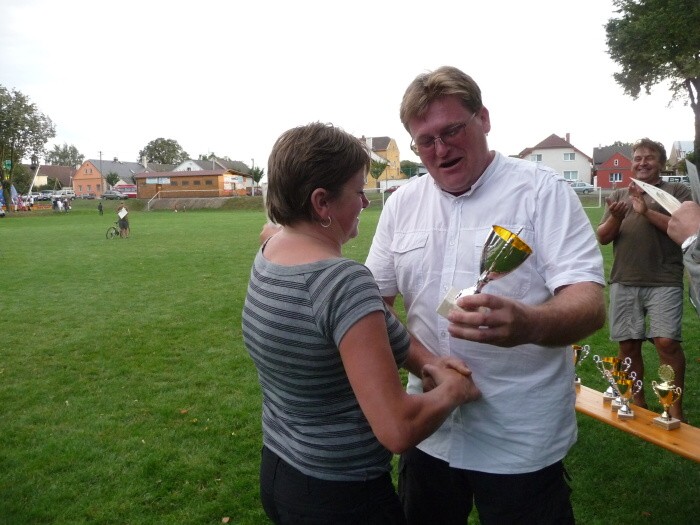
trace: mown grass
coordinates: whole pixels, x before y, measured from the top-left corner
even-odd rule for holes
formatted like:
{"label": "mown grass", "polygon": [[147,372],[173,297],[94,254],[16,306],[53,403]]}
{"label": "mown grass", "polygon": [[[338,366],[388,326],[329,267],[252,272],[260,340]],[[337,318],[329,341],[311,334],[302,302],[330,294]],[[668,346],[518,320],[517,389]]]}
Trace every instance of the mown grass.
{"label": "mown grass", "polygon": [[[145,213],[141,201],[130,201],[132,237],[107,241],[103,233],[114,220],[114,203],[107,203],[104,216],[98,216],[95,201],[76,201],[71,213],[36,212],[14,215],[0,221],[0,334],[0,524],[99,524],[221,523],[224,518],[235,524],[267,523],[259,502],[260,394],[255,370],[241,341],[240,316],[249,273],[263,219],[259,200],[237,199],[222,210]],[[584,416],[579,415],[579,440],[567,459],[579,524],[692,523],[698,516],[699,465]],[[698,417],[698,318],[686,304],[684,327],[688,360],[685,407],[692,424]],[[345,247],[345,254],[363,262],[378,218],[379,206],[363,212],[360,236]],[[600,356],[617,353],[604,328],[585,341]],[[579,373],[586,385],[603,390],[604,385],[589,356]],[[648,374],[653,374],[657,361],[652,347],[646,348]],[[590,209],[591,220],[596,224],[602,210]],[[604,247],[606,262],[610,263],[610,247]],[[650,392],[651,409],[659,409]]]}

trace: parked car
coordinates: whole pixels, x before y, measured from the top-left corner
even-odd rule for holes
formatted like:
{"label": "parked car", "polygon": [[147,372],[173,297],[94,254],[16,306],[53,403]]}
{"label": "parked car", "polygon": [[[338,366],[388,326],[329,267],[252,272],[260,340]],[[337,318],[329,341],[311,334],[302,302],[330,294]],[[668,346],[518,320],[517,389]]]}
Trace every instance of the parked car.
{"label": "parked car", "polygon": [[66,188],[59,190],[55,190],[53,193],[53,197],[51,198],[57,198],[61,199],[66,198],[72,199],[71,200],[76,198],[76,194],[72,188]]}
{"label": "parked car", "polygon": [[127,195],[121,192],[114,190],[108,190],[103,193],[101,198],[103,199],[110,200],[122,200],[129,199]]}
{"label": "parked car", "polygon": [[576,193],[582,194],[586,194],[591,193],[596,190],[596,187],[592,185],[582,181],[574,181],[570,183],[570,185]]}
{"label": "parked car", "polygon": [[54,198],[53,197],[54,194],[52,190],[45,190],[40,193],[41,197],[40,196],[39,200],[46,201],[50,201]]}
{"label": "parked car", "polygon": [[91,199],[96,199],[96,194],[94,193],[86,193],[79,195],[78,198],[83,199],[88,199],[93,200]]}

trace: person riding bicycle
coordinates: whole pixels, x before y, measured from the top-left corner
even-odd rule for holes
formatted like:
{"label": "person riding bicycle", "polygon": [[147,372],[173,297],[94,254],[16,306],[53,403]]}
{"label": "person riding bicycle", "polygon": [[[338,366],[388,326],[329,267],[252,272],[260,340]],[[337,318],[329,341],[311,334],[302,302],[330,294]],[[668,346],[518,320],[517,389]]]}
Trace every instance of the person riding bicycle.
{"label": "person riding bicycle", "polygon": [[128,237],[129,233],[128,208],[121,201],[116,210],[118,217],[118,223],[121,237]]}

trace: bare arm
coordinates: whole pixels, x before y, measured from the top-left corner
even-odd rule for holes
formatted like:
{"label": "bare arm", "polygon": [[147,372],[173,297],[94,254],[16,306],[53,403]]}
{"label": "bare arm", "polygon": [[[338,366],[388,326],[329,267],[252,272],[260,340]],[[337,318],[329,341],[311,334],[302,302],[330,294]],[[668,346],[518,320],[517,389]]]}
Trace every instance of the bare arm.
{"label": "bare arm", "polygon": [[[422,377],[425,365],[441,366],[451,368],[465,375],[469,376],[471,372],[467,365],[463,362],[456,358],[450,357],[439,357],[431,352],[411,333],[411,344],[408,357],[403,367],[417,377]],[[396,312],[394,308],[395,296],[384,296],[383,299],[394,315],[396,316]],[[424,377],[424,391],[432,389],[435,385]]]}
{"label": "bare arm", "polygon": [[606,245],[613,241],[618,236],[621,224],[628,210],[628,206],[626,202],[622,201],[611,201],[610,199],[606,199],[606,203],[608,207],[609,215],[607,219],[597,227],[596,233],[598,240],[601,244]]}
{"label": "bare arm", "polygon": [[458,305],[462,310],[454,309],[448,317],[450,321],[449,332],[454,337],[505,347],[531,343],[547,346],[558,346],[571,344],[580,340],[603,326],[605,319],[605,306],[603,288],[599,284],[591,282],[583,282],[559,288],[551,299],[539,305],[527,305],[504,297],[486,294],[480,294],[459,298]]}
{"label": "bare arm", "polygon": [[361,408],[378,440],[393,453],[399,453],[419,443],[436,430],[453,410],[461,404],[478,398],[481,394],[470,377],[451,369],[426,365],[422,370],[438,385],[430,392],[418,395],[409,395],[404,390],[390,349],[383,312],[374,312],[357,322],[346,334],[340,344],[340,354],[351,385]]}

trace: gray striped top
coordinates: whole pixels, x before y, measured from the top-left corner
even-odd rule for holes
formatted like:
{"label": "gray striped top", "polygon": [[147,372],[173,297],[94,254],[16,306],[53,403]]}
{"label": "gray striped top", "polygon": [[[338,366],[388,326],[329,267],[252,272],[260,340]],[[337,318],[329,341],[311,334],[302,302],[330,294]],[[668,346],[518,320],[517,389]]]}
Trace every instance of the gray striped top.
{"label": "gray striped top", "polygon": [[306,475],[328,480],[351,481],[372,479],[390,470],[391,453],[378,442],[360,408],[345,372],[338,347],[347,330],[363,317],[374,311],[384,311],[392,350],[398,367],[408,356],[409,336],[404,327],[386,308],[370,271],[363,265],[349,259],[337,258],[291,267],[269,263],[259,250],[252,269],[242,319],[244,342],[257,368],[263,396],[262,416],[263,444]]}

